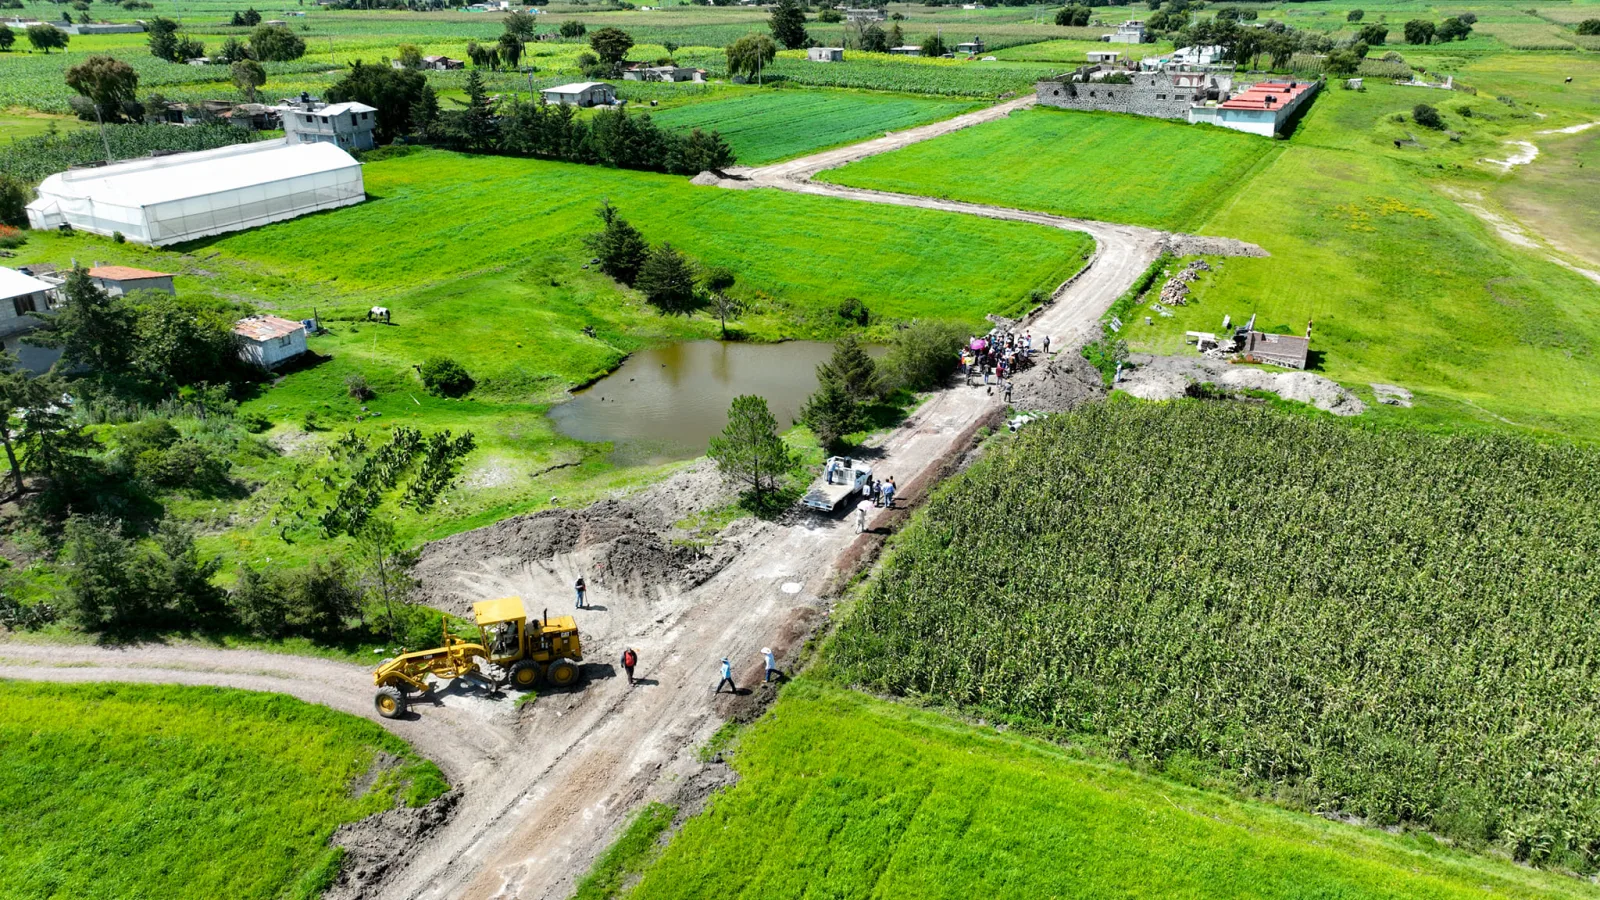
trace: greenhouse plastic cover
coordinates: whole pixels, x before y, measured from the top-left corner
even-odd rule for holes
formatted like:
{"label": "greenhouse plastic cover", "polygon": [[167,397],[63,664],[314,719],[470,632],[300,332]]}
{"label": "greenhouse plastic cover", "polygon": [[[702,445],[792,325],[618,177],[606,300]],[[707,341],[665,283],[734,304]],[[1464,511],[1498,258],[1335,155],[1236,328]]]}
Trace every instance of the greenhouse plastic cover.
{"label": "greenhouse plastic cover", "polygon": [[359,162],[332,143],[294,143],[283,140],[224,147],[212,150],[136,160],[51,175],[39,187],[38,198],[27,206],[34,228],[65,224],[106,235],[118,230],[131,240],[161,245],[246,228],[362,201],[365,197]]}

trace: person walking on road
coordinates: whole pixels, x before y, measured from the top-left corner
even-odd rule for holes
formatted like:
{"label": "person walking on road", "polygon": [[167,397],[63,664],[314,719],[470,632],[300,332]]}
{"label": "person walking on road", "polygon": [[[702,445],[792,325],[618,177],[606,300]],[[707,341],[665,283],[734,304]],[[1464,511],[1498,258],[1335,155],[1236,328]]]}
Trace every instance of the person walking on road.
{"label": "person walking on road", "polygon": [[737,689],[731,676],[731,663],[728,657],[723,657],[720,662],[720,669],[721,679],[713,693],[720,693],[724,684],[727,685],[730,691],[737,694]]}
{"label": "person walking on road", "polygon": [[576,595],[576,609],[586,609],[586,586],[585,579],[581,576],[575,580],[574,586]]}
{"label": "person walking on road", "polygon": [[892,509],[894,506],[894,501],[896,490],[896,486],[892,475],[883,488],[883,506]]}
{"label": "person walking on road", "polygon": [[764,659],[765,668],[764,683],[769,683],[775,678],[779,676],[775,656],[770,647],[763,647],[761,651]]}
{"label": "person walking on road", "polygon": [[866,525],[868,509],[873,505],[871,500],[862,500],[857,506],[855,519],[856,533],[861,535],[866,529]]}
{"label": "person walking on road", "polygon": [[1010,404],[1012,400],[1013,386],[1012,382],[1009,379],[1004,382],[1004,402]]}
{"label": "person walking on road", "polygon": [[1043,337],[1042,344],[1043,352],[1047,354],[1050,352],[1051,338],[1048,334]]}
{"label": "person walking on road", "polygon": [[638,658],[636,651],[630,647],[624,650],[621,659],[622,665],[626,672],[629,685],[635,684],[635,678],[634,673]]}

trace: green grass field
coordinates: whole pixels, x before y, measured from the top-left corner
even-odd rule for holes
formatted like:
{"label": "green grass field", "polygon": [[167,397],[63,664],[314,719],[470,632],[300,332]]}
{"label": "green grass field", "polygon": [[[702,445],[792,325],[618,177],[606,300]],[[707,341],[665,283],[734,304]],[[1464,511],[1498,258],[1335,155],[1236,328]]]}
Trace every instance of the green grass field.
{"label": "green grass field", "polygon": [[[1600,328],[1593,319],[1595,283],[1548,260],[1545,252],[1508,242],[1462,204],[1478,205],[1508,177],[1477,161],[1483,153],[1503,154],[1503,138],[1533,134],[1543,121],[1483,97],[1461,100],[1497,117],[1487,121],[1445,109],[1448,125],[1463,134],[1460,145],[1420,132],[1426,148],[1394,149],[1390,140],[1420,131],[1413,123],[1391,121],[1417,97],[1401,87],[1361,92],[1328,91],[1289,146],[1201,229],[1256,242],[1273,254],[1270,259],[1232,259],[1201,284],[1190,304],[1151,328],[1140,325],[1125,333],[1135,348],[1178,353],[1186,330],[1215,331],[1225,314],[1298,331],[1315,320],[1313,350],[1321,354],[1317,371],[1365,392],[1367,382],[1389,382],[1418,391],[1433,414],[1590,438],[1600,437],[1600,368],[1593,350],[1600,345]],[[1565,190],[1572,206],[1574,181],[1543,188],[1546,198]]]}
{"label": "green grass field", "polygon": [[[245,405],[284,425],[279,436],[315,459],[317,444],[348,428],[372,433],[399,422],[430,428],[472,429],[479,442],[458,487],[428,516],[404,512],[398,526],[410,540],[434,538],[545,505],[554,494],[569,503],[655,475],[652,471],[617,471],[604,461],[605,448],[560,437],[543,414],[572,385],[593,379],[645,344],[716,335],[710,315],[663,316],[592,268],[581,237],[599,227],[592,210],[607,197],[654,243],[667,241],[706,265],[728,265],[740,276],[735,291],[753,306],[735,325],[748,338],[829,337],[846,327],[835,311],[845,297],[861,298],[887,332],[895,321],[929,315],[977,323],[986,313],[1015,314],[1033,289],[1050,289],[1077,270],[1092,246],[1084,235],[945,213],[872,206],[774,191],[733,191],[693,186],[681,178],[558,163],[424,151],[365,166],[368,203],[161,252],[90,236],[32,235],[16,262],[85,260],[124,263],[179,273],[178,289],[246,300],[296,319],[317,314],[333,333],[309,341],[328,361],[289,376]],[[177,499],[170,510],[201,525],[207,548],[250,559],[300,560],[325,552],[322,544],[285,545],[272,522],[303,457],[253,452],[236,456],[239,473],[261,487],[247,500]],[[425,394],[411,367],[440,352],[461,361],[479,384],[470,397],[454,401]],[[362,404],[347,395],[343,379],[358,372],[379,394],[365,406],[380,417],[358,425]],[[360,320],[374,303],[393,310],[393,326],[367,325]],[[305,444],[298,431],[307,412],[318,413],[321,429]]]}
{"label": "green grass field", "polygon": [[699,128],[719,131],[734,150],[741,165],[759,165],[881,135],[885,131],[898,130],[953,116],[978,108],[977,103],[928,97],[848,91],[798,90],[766,91],[748,90],[727,98],[682,106],[652,114],[657,123],[677,129]]}
{"label": "green grass field", "polygon": [[327,845],[335,827],[394,806],[397,795],[418,806],[447,789],[437,769],[373,723],[279,695],[206,688],[109,685],[66,686],[0,681],[0,830],[7,838],[0,846],[0,897],[33,900],[40,898],[317,898],[336,872],[342,853]]}
{"label": "green grass field", "polygon": [[1254,167],[1272,154],[1272,141],[1240,133],[1142,117],[1046,109],[1034,109],[822,173],[819,179],[837,184],[1016,207],[1079,217],[1186,230],[1193,228],[1254,174]]}
{"label": "green grass field", "polygon": [[808,897],[1042,898],[1047,897],[1354,898],[1587,897],[1593,892],[1574,880],[1456,853],[1427,838],[1395,836],[1231,799],[1079,758],[1072,751],[804,680],[788,686],[772,711],[743,734],[733,758],[741,780],[684,827],[628,897],[634,900],[717,897],[803,898]]}

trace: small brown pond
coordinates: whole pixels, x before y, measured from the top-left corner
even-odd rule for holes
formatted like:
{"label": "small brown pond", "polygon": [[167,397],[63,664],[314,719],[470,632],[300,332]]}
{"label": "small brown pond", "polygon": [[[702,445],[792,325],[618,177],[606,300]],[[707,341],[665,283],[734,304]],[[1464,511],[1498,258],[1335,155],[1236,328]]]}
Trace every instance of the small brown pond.
{"label": "small brown pond", "polygon": [[787,429],[810,393],[816,389],[815,366],[830,357],[832,344],[796,341],[769,345],[697,340],[634,353],[616,371],[549,411],[560,433],[583,441],[615,443],[614,461],[623,465],[648,464],[692,458],[705,453],[709,439],[725,428],[728,407],[736,395],[753,394],[765,397],[781,429]]}

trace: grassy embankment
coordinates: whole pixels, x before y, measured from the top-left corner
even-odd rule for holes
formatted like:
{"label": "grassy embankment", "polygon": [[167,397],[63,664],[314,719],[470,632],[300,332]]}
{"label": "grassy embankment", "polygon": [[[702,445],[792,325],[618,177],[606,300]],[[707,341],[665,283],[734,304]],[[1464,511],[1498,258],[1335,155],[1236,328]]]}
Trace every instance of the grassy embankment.
{"label": "grassy embankment", "polygon": [[744,733],[732,760],[741,780],[686,825],[628,898],[636,900],[712,897],[841,897],[1016,898],[1067,897],[1352,898],[1585,897],[1591,890],[1572,880],[1458,853],[1424,837],[1389,835],[1223,796],[1084,759],[1068,749],[864,696],[808,678],[787,686],[774,710]]}
{"label": "grassy embankment", "polygon": [[319,896],[337,872],[343,852],[327,846],[335,827],[393,807],[398,796],[418,806],[447,789],[437,769],[376,724],[278,695],[206,688],[111,685],[64,686],[0,681],[0,826],[7,838],[0,846],[0,897],[162,898],[309,898]]}
{"label": "grassy embankment", "polygon": [[[591,268],[581,238],[598,227],[592,210],[607,197],[653,242],[667,241],[702,263],[732,267],[753,310],[737,324],[746,338],[827,337],[845,328],[835,309],[846,296],[860,298],[887,330],[895,320],[933,316],[978,322],[986,312],[1015,313],[1035,288],[1050,288],[1076,270],[1091,246],[1082,235],[956,215],[864,205],[777,192],[744,192],[695,187],[679,178],[572,165],[428,151],[367,165],[368,203],[163,252],[88,236],[33,235],[17,261],[106,260],[177,272],[179,289],[244,300],[294,318],[318,314],[333,332],[310,342],[328,361],[289,376],[245,405],[280,424],[276,438],[302,452],[237,458],[238,474],[262,487],[245,500],[176,499],[168,509],[203,526],[210,546],[250,559],[299,560],[323,553],[323,545],[284,545],[271,521],[297,470],[318,458],[317,443],[346,428],[373,433],[395,422],[475,431],[479,444],[459,486],[427,517],[404,513],[398,527],[410,541],[436,537],[546,504],[553,494],[570,503],[650,473],[611,470],[598,448],[557,436],[543,412],[571,385],[590,380],[645,343],[716,335],[710,316],[667,317]],[[463,401],[424,394],[411,368],[435,353],[450,355],[467,367],[479,386]],[[379,393],[364,405],[381,417],[356,424],[361,404],[345,394],[344,379],[359,372]],[[369,325],[359,320],[376,303],[394,311],[393,326]],[[317,413],[320,431],[303,435],[306,413]]]}
{"label": "grassy embankment", "polygon": [[1270,140],[1234,132],[1141,117],[1044,109],[1034,109],[822,173],[818,179],[837,184],[1037,210],[1071,216],[1129,223],[1174,230],[1191,230],[1240,187],[1275,150]]}

